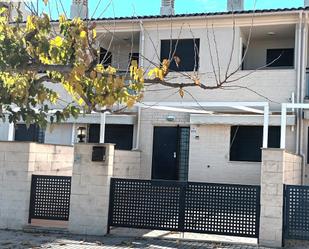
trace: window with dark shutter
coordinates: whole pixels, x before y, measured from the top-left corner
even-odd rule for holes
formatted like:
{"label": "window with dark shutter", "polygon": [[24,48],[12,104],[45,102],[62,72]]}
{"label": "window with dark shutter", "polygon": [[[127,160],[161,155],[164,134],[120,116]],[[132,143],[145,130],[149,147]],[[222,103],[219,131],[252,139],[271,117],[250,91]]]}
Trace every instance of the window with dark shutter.
{"label": "window with dark shutter", "polygon": [[[105,143],[111,143],[115,144],[115,149],[124,150],[131,150],[133,146],[133,130],[134,126],[133,125],[111,124],[106,124],[105,127]],[[88,137],[88,142],[91,143],[99,143],[100,139],[100,124],[90,124],[89,126]]]}
{"label": "window with dark shutter", "polygon": [[281,49],[267,49],[267,60],[266,62],[269,68],[293,68],[294,66],[294,48],[285,48]]}
{"label": "window with dark shutter", "polygon": [[[263,126],[231,126],[230,149],[230,161],[242,161],[257,162],[261,162],[261,152],[263,137]],[[275,126],[269,127],[268,142],[268,148],[280,148],[280,127]]]}
{"label": "window with dark shutter", "polygon": [[130,65],[133,60],[137,61],[138,66],[139,64],[139,53],[129,53],[129,64],[130,62]]}
{"label": "window with dark shutter", "polygon": [[45,131],[38,126],[34,124],[32,124],[27,128],[26,124],[17,124],[15,128],[15,141],[24,141],[33,142],[44,143],[45,137]]}
{"label": "window with dark shutter", "polygon": [[160,56],[161,62],[165,59],[171,59],[170,71],[197,71],[199,67],[199,53],[200,39],[180,39],[178,40],[161,40],[161,52]]}
{"label": "window with dark shutter", "polygon": [[100,50],[100,63],[106,67],[109,66],[111,66],[112,62],[112,53],[101,47]]}

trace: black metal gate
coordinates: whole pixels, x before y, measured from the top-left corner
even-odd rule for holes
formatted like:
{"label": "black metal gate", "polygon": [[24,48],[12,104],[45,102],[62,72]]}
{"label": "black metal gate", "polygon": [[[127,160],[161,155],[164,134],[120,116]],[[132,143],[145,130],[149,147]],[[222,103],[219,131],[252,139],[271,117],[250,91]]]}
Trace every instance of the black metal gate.
{"label": "black metal gate", "polygon": [[71,188],[71,177],[61,176],[32,175],[31,190],[30,202],[29,217],[29,223],[31,223],[31,219],[63,220],[67,221],[69,218],[70,198]]}
{"label": "black metal gate", "polygon": [[113,178],[111,184],[109,214],[109,226],[149,229],[216,234],[258,238],[259,234],[260,200],[260,186],[238,185],[169,181],[118,179]]}
{"label": "black metal gate", "polygon": [[304,186],[286,185],[284,191],[285,201],[284,205],[285,209],[284,222],[284,238],[286,239],[309,240],[309,186]]}

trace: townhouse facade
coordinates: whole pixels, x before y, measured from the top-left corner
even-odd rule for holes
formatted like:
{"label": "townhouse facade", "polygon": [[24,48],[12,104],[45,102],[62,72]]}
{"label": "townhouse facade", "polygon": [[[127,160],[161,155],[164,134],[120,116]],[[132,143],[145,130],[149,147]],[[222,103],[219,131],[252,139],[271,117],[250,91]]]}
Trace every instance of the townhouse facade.
{"label": "townhouse facade", "polygon": [[[173,6],[167,6],[171,12],[163,12],[168,15],[114,18],[104,18],[96,20],[102,59],[105,65],[112,65],[122,72],[127,72],[130,59],[137,59],[140,66],[147,71],[170,56],[172,49],[181,60],[179,66],[172,63],[168,79],[179,83],[188,82],[187,75],[194,75],[198,72],[201,82],[211,85],[216,85],[216,77],[224,79],[226,70],[236,73],[231,77],[231,82],[218,89],[204,90],[197,86],[185,89],[184,96],[180,96],[178,89],[166,87],[160,84],[146,85],[143,101],[139,104],[121,114],[92,114],[69,120],[65,123],[49,125],[44,131],[33,124],[28,128],[22,123],[16,125],[5,123],[0,123],[0,140],[19,141],[33,141],[50,144],[72,145],[81,141],[78,135],[85,133],[84,143],[115,143],[118,150],[141,150],[140,178],[244,184],[260,184],[261,166],[261,148],[263,144],[263,111],[260,107],[267,103],[269,107],[268,147],[280,148],[280,123],[282,103],[305,103],[309,97],[309,91],[307,75],[308,41],[308,7],[289,9],[243,11],[243,1],[228,1],[227,5],[234,8],[221,13],[209,13],[178,15],[173,15]],[[303,183],[309,182],[308,169],[309,111],[300,109],[289,112],[287,116],[286,149],[303,156]],[[64,90],[57,86],[62,99],[70,99]],[[232,2],[241,2],[236,7]],[[258,108],[250,107],[254,102]]]}

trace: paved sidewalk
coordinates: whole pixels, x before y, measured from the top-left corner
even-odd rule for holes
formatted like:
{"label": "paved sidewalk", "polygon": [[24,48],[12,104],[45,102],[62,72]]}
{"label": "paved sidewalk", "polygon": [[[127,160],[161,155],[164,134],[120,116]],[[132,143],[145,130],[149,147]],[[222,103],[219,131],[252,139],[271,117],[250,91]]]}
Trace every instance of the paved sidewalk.
{"label": "paved sidewalk", "polygon": [[[192,242],[177,240],[163,240],[147,238],[132,238],[115,236],[97,237],[90,237],[86,238],[82,236],[73,236],[54,234],[24,233],[22,232],[0,230],[0,249],[26,249],[30,248],[35,249],[43,248],[56,249],[107,249],[130,248],[137,248],[141,249],[145,248],[160,249],[196,249],[200,248],[211,249],[257,249],[258,247],[254,246],[244,245],[238,245],[204,242]],[[269,249],[260,247],[259,247],[261,249]]]}

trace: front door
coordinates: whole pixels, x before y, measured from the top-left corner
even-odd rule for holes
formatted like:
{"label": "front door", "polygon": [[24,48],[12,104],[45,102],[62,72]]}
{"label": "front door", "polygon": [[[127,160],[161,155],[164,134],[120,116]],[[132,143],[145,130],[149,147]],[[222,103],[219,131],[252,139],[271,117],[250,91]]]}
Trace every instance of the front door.
{"label": "front door", "polygon": [[154,127],[153,151],[152,172],[152,179],[171,180],[178,180],[177,154],[178,146],[177,142],[178,138],[178,127]]}

